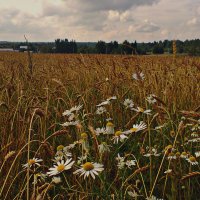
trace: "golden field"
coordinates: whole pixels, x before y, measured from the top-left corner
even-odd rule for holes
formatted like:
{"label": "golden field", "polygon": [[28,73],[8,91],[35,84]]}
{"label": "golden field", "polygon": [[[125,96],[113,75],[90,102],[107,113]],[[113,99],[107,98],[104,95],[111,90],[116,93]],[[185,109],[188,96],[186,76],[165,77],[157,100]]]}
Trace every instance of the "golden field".
{"label": "golden field", "polygon": [[[200,178],[199,163],[200,149],[200,57],[177,56],[174,60],[173,56],[130,56],[98,55],[32,54],[30,59],[26,53],[0,53],[0,178],[0,199],[30,199],[34,200],[47,199],[178,199],[194,200],[199,198]],[[55,174],[47,174],[53,166]],[[152,101],[147,101],[150,94]],[[105,128],[98,132],[99,128]],[[59,181],[53,177],[59,177]],[[70,121],[75,123],[69,125]]]}

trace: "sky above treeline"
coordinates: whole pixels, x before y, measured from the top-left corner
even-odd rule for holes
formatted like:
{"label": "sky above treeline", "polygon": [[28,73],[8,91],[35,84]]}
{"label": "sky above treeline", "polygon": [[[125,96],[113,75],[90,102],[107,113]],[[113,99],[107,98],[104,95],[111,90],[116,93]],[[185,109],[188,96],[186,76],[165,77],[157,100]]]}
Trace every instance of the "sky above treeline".
{"label": "sky above treeline", "polygon": [[45,41],[53,41],[57,38],[63,38],[74,39],[79,42],[92,42],[102,40],[107,42],[115,40],[121,42],[126,39],[130,41],[136,40],[139,42],[157,41],[167,39],[182,39],[180,40],[200,38],[200,0],[0,0],[0,41],[24,41],[24,34],[30,42]]}

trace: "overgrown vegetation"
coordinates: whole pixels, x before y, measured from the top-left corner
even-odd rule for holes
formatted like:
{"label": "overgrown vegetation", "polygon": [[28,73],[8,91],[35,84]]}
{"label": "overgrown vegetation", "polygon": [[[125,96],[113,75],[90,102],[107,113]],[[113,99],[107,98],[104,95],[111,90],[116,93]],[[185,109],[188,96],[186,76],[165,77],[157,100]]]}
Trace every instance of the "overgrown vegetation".
{"label": "overgrown vegetation", "polygon": [[147,56],[78,55],[54,54],[32,54],[33,71],[30,75],[28,59],[26,54],[14,53],[0,53],[0,189],[0,199],[92,199],[182,199],[189,200],[198,199],[200,184],[199,160],[200,156],[200,106],[200,61],[199,57]]}

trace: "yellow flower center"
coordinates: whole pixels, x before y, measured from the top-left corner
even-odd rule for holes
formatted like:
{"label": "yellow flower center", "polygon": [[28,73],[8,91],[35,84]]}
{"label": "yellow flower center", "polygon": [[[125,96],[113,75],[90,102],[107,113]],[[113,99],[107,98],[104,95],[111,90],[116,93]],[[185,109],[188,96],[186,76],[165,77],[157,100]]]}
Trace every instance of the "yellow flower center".
{"label": "yellow flower center", "polygon": [[85,171],[89,171],[93,169],[94,169],[94,165],[90,162],[86,162],[83,166],[83,168]]}
{"label": "yellow flower center", "polygon": [[180,156],[180,152],[176,152],[176,156],[179,157]]}
{"label": "yellow flower center", "polygon": [[190,156],[189,160],[192,162],[196,162],[196,158],[194,156]]}
{"label": "yellow flower center", "polygon": [[170,157],[174,156],[174,154],[172,151],[171,154],[170,152],[168,156],[172,156]]}
{"label": "yellow flower center", "polygon": [[122,131],[116,131],[115,134],[115,136],[120,136],[122,133]]}
{"label": "yellow flower center", "polygon": [[89,136],[85,133],[82,133],[81,136],[82,139],[87,139],[88,137]]}
{"label": "yellow flower center", "polygon": [[57,170],[58,172],[62,172],[64,170],[65,166],[62,164],[58,166],[57,165]]}
{"label": "yellow flower center", "polygon": [[171,145],[169,145],[165,147],[166,152],[167,151],[172,149],[174,147]]}
{"label": "yellow flower center", "polygon": [[187,156],[187,153],[186,152],[182,152],[182,154],[180,155]]}
{"label": "yellow flower center", "polygon": [[64,146],[63,145],[59,145],[57,148],[57,151],[59,151],[63,150]]}
{"label": "yellow flower center", "polygon": [[135,132],[139,129],[137,128],[131,128],[131,130],[130,128],[131,132]]}
{"label": "yellow flower center", "polygon": [[114,127],[114,124],[111,122],[109,122],[105,125],[109,127]]}
{"label": "yellow flower center", "polygon": [[142,113],[144,112],[144,109],[140,107],[138,107],[138,111]]}
{"label": "yellow flower center", "polygon": [[29,166],[30,165],[32,165],[36,163],[35,160],[31,159],[28,161]]}

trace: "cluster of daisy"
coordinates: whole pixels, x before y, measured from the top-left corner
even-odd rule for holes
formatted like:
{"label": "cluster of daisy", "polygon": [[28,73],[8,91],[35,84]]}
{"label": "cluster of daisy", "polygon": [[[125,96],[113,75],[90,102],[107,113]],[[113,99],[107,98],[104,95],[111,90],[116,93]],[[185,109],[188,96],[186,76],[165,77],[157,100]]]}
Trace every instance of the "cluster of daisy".
{"label": "cluster of daisy", "polygon": [[126,159],[125,157],[121,157],[119,153],[117,157],[116,158],[116,159],[118,163],[117,162],[117,167],[120,169],[124,169],[126,166],[131,169],[132,166],[136,166],[136,160],[135,159],[131,160]]}
{"label": "cluster of daisy", "polygon": [[68,120],[64,123],[62,124],[61,125],[65,127],[69,126],[73,126],[79,124],[78,115],[78,111],[84,106],[80,105],[77,105],[79,106],[75,106],[68,110],[65,110],[62,114],[62,115],[67,117]]}
{"label": "cluster of daisy", "polygon": [[[152,110],[143,108],[135,105],[132,99],[128,98],[121,102],[124,109],[129,109],[138,113],[134,116],[135,124],[130,119],[130,123],[121,127],[120,125],[116,125],[114,120],[110,118],[112,116],[109,112],[109,105],[117,99],[115,95],[107,99],[96,106],[95,116],[99,119],[95,126],[91,129],[88,127],[91,134],[89,134],[84,122],[79,119],[80,111],[83,107],[82,105],[75,106],[63,112],[62,116],[68,120],[61,125],[68,128],[70,130],[69,126],[81,124],[81,129],[77,129],[75,141],[71,144],[66,145],[68,146],[59,145],[52,161],[52,166],[44,173],[38,172],[36,177],[34,175],[34,182],[37,182],[38,177],[43,180],[51,176],[51,182],[56,184],[61,182],[61,176],[67,171],[72,175],[79,175],[85,179],[91,177],[94,179],[106,168],[108,163],[105,162],[106,158],[109,158],[107,162],[111,162],[115,163],[115,167],[113,169],[120,173],[124,170],[128,174],[134,167],[138,167],[140,160],[136,160],[133,143],[143,149],[142,153],[142,159],[149,162],[148,157],[158,157],[154,160],[158,160],[161,155],[165,157],[165,161],[169,162],[175,160],[186,160],[181,162],[187,162],[192,165],[198,165],[198,159],[200,156],[200,151],[196,151],[193,155],[189,152],[184,151],[181,153],[177,149],[183,149],[183,147],[176,145],[169,145],[165,147],[163,152],[158,144],[146,146],[145,138],[147,134],[152,134],[152,139],[155,135],[151,132],[156,132],[157,136],[164,132],[163,130],[168,129],[169,123],[161,121],[163,122],[159,124],[156,122],[154,127],[150,128],[145,121],[142,121],[142,117],[146,118],[146,116],[141,114],[151,115]],[[187,145],[195,142],[199,142],[199,124],[196,125],[192,125],[190,129],[191,133],[191,139],[187,140],[186,149],[188,149]],[[23,169],[32,169],[36,170],[41,167],[42,159],[37,158],[33,158],[23,165]],[[149,106],[157,102],[155,94],[151,94],[146,99]],[[133,75],[133,78],[137,80],[143,80],[145,74],[141,73]],[[128,191],[129,196],[134,197],[138,196],[137,192]],[[141,136],[141,141],[137,141],[131,140],[137,135]],[[173,139],[176,131],[168,131],[168,133]],[[168,174],[172,173],[172,169],[169,168],[163,173]],[[148,199],[157,199],[156,197],[152,196]],[[109,118],[107,119],[103,117],[108,116]],[[143,148],[144,144],[147,148]],[[142,132],[142,135],[137,133]],[[130,159],[131,155],[134,158]],[[126,114],[133,114],[131,112]],[[148,132],[146,130],[148,126]]]}

